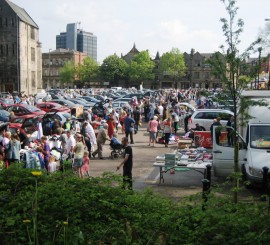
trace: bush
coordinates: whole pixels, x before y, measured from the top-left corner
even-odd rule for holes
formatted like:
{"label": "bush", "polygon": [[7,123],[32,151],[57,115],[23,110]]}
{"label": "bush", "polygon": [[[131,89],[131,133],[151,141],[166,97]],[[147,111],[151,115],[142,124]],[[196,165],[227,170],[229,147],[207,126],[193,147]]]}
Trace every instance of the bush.
{"label": "bush", "polygon": [[[170,200],[153,193],[149,188],[142,193],[138,193],[122,189],[119,183],[122,179],[109,173],[100,178],[80,179],[68,172],[37,176],[33,176],[30,170],[24,169],[17,164],[0,172],[0,239],[3,244],[25,244],[29,242],[29,236],[33,242],[35,210],[37,213],[37,225],[39,244],[219,244],[265,244],[270,242],[269,231],[269,218],[267,205],[255,202],[234,204],[226,197],[222,198],[210,195],[205,211],[202,210],[202,203],[200,195],[190,197],[176,204]],[[37,211],[35,208],[36,178],[38,182],[37,201]]]}

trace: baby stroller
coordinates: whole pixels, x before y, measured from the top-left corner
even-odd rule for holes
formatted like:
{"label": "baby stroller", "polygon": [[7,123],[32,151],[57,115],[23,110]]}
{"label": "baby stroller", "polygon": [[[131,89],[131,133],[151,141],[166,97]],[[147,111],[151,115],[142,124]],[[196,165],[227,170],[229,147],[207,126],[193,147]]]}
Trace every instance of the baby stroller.
{"label": "baby stroller", "polygon": [[116,142],[112,140],[111,139],[110,146],[111,150],[112,148],[111,157],[112,159],[121,157],[122,155],[123,157],[124,152],[124,148],[122,146],[120,142]]}

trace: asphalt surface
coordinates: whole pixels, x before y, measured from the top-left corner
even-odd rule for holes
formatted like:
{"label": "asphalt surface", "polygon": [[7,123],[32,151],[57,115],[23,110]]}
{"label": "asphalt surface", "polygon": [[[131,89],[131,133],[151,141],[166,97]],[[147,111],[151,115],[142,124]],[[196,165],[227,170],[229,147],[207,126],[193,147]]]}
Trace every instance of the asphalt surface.
{"label": "asphalt surface", "polygon": [[[172,152],[177,149],[177,144],[172,144],[167,148],[162,144],[157,144],[154,148],[148,146],[148,134],[146,131],[146,124],[143,124],[138,133],[134,137],[134,143],[136,144],[131,145],[133,149],[133,187],[135,191],[141,191],[146,188],[150,188],[155,192],[167,197],[171,198],[176,201],[184,197],[202,192],[202,179],[204,179],[203,175],[199,172],[193,171],[178,172],[174,174],[168,172],[164,174],[164,182],[159,183],[159,168],[153,166],[156,156]],[[111,159],[111,150],[109,145],[110,141],[107,141],[103,148],[103,160],[91,158],[90,163],[90,175],[93,177],[100,177],[105,172],[112,172],[118,175],[122,175],[122,169],[116,172],[116,168],[122,160],[119,158]],[[239,194],[240,198],[247,201],[255,199],[260,200],[260,198],[264,193],[262,189],[258,188],[243,188]],[[227,179],[218,179],[212,175],[212,186],[220,185],[224,183]],[[220,193],[223,194],[231,190],[227,185]],[[184,134],[183,129],[180,128],[177,134],[179,136]],[[120,139],[125,136],[120,132],[116,138]]]}
{"label": "asphalt surface", "polygon": [[[167,148],[162,144],[156,144],[154,148],[149,146],[148,145],[148,134],[146,131],[146,123],[143,126],[135,136],[134,134],[134,144],[132,145],[133,151],[133,187],[136,191],[140,191],[148,187],[163,195],[177,199],[190,194],[194,194],[202,191],[202,183],[203,175],[195,171],[178,172],[174,174],[168,172],[164,174],[164,182],[159,183],[159,168],[153,166],[156,156],[172,152],[177,148],[177,144],[172,144]],[[121,158],[115,159],[111,159],[111,151],[108,140],[104,146],[103,160],[97,159],[91,159],[90,166],[90,175],[94,177],[100,176],[105,172],[112,172],[121,175],[123,170],[116,171],[116,167],[121,162]],[[120,139],[125,135],[120,132],[116,138]],[[182,135],[184,130],[180,129],[177,135]]]}

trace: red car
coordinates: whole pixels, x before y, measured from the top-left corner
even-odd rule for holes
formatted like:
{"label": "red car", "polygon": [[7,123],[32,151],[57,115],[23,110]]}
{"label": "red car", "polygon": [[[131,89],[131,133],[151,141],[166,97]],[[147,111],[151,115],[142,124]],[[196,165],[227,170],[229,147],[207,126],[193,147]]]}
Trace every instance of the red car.
{"label": "red car", "polygon": [[29,135],[31,135],[36,131],[38,130],[38,123],[42,121],[43,116],[27,115],[23,115],[25,116],[20,116],[12,118],[11,122],[9,124],[9,128],[12,133],[16,133],[16,130],[19,129],[23,132]]}
{"label": "red car", "polygon": [[17,116],[27,115],[29,114],[40,115],[44,115],[45,113],[45,112],[34,106],[22,104],[16,104],[8,106],[7,106],[6,110],[10,112],[12,111]]}
{"label": "red car", "polygon": [[46,112],[63,112],[70,113],[70,109],[67,107],[61,105],[57,103],[51,102],[40,102],[42,103],[38,103],[36,106],[40,109]]}

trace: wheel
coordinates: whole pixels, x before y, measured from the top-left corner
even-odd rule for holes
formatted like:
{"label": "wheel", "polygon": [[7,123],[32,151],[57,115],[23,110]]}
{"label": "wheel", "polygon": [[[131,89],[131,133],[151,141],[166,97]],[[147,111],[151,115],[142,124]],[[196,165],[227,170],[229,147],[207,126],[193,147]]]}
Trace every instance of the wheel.
{"label": "wheel", "polygon": [[115,153],[114,156],[114,158],[119,158],[119,154],[117,153]]}

